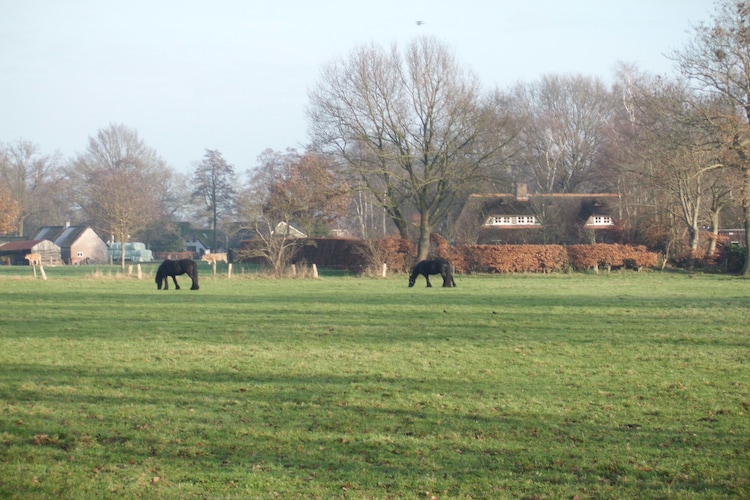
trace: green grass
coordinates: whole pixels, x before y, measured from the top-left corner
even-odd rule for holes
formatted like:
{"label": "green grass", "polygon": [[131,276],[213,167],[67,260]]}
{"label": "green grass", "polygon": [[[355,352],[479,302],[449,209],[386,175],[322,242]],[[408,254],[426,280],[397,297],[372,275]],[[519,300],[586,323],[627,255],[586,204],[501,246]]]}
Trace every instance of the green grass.
{"label": "green grass", "polygon": [[188,291],[190,279],[182,278],[183,290],[156,291],[150,265],[143,280],[120,277],[108,268],[45,268],[49,280],[33,279],[29,268],[0,269],[0,498],[427,498],[750,498],[750,281],[730,277],[657,273],[459,276],[457,289],[425,288],[423,279],[407,289],[405,276],[386,279],[323,276],[320,280],[271,280],[251,274],[212,277],[207,266],[201,265],[201,291]]}

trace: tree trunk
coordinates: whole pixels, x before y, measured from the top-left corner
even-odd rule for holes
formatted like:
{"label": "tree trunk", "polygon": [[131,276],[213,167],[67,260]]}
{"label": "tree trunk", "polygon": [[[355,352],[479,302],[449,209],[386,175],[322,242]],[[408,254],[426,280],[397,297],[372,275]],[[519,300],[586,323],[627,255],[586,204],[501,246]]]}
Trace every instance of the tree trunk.
{"label": "tree trunk", "polygon": [[743,202],[744,206],[744,222],[745,236],[744,240],[745,250],[745,261],[740,273],[741,276],[750,278],[750,168],[743,169],[744,177],[744,196],[745,198]]}
{"label": "tree trunk", "polygon": [[720,210],[718,209],[711,212],[711,217],[712,233],[707,254],[710,257],[714,257],[716,253],[718,235],[720,220]]}
{"label": "tree trunk", "polygon": [[431,226],[426,219],[427,217],[423,214],[422,218],[422,222],[420,224],[420,230],[417,253],[417,258],[416,262],[419,262],[425,260],[429,257],[430,245]]}
{"label": "tree trunk", "polygon": [[121,245],[121,271],[124,275],[125,269],[125,235],[121,233],[120,237]]}
{"label": "tree trunk", "polygon": [[694,269],[696,260],[699,256],[698,257],[699,235],[700,235],[699,228],[692,226],[688,228],[690,243],[690,253],[688,263],[688,267],[691,271]]}
{"label": "tree trunk", "polygon": [[408,226],[398,207],[386,207],[386,211],[389,217],[396,227],[399,232],[400,238],[404,239],[408,239]]}

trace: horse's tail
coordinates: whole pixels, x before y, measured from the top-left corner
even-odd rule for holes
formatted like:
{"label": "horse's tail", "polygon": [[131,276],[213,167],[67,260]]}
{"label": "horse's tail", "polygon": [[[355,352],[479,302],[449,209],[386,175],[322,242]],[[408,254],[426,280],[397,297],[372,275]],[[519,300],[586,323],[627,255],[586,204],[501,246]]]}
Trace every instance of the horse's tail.
{"label": "horse's tail", "polygon": [[198,268],[197,263],[194,262],[196,261],[191,261],[190,268],[190,275],[192,282],[191,290],[198,290],[199,288],[198,275]]}

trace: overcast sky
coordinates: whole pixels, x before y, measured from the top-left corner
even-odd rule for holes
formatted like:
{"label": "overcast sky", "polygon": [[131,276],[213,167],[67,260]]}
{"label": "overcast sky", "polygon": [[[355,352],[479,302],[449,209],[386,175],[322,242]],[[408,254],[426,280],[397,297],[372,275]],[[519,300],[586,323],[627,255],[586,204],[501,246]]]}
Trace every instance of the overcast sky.
{"label": "overcast sky", "polygon": [[683,46],[691,26],[710,19],[714,0],[215,0],[0,0],[0,142],[9,143],[22,139],[36,143],[44,153],[70,156],[85,149],[89,137],[114,122],[137,130],[141,138],[178,171],[190,173],[207,149],[216,149],[243,174],[265,149],[303,148],[308,141],[305,113],[308,90],[316,84],[320,68],[331,60],[347,56],[355,47],[373,41],[387,48],[394,42],[403,47],[419,35],[432,35],[452,49],[461,65],[477,74],[485,88],[506,88],[519,81],[532,83],[545,74],[586,74],[611,82],[617,62],[633,63],[646,72],[673,75],[673,65],[664,55]]}

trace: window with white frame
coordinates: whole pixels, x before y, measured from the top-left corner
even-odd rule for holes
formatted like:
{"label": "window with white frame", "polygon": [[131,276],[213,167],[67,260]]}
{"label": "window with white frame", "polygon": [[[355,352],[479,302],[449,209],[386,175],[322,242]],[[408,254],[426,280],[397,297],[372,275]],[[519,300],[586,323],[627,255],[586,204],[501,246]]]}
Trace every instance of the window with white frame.
{"label": "window with white frame", "polygon": [[490,216],[486,222],[486,225],[491,226],[504,226],[527,225],[539,225],[539,224],[535,216],[531,215],[523,215],[517,216],[503,215],[501,216]]}
{"label": "window with white frame", "polygon": [[611,216],[601,215],[592,215],[588,220],[586,225],[591,226],[613,226],[613,221]]}

